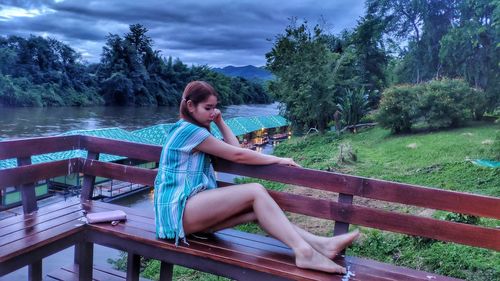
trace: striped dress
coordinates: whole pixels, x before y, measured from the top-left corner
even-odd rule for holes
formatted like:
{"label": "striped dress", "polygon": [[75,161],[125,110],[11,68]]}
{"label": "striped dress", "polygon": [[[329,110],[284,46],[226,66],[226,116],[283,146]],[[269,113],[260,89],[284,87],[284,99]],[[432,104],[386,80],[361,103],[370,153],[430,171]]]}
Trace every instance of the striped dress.
{"label": "striped dress", "polygon": [[212,134],[206,129],[195,125],[182,119],[181,119],[173,125],[168,133],[167,141],[163,148],[159,164],[158,173],[155,180],[154,200],[156,233],[158,238],[170,239],[174,239],[177,246],[179,239],[185,240],[185,235],[182,223],[183,213],[187,199],[197,193],[206,189],[212,189],[217,187],[214,171],[208,155],[200,151],[194,151],[195,147]]}

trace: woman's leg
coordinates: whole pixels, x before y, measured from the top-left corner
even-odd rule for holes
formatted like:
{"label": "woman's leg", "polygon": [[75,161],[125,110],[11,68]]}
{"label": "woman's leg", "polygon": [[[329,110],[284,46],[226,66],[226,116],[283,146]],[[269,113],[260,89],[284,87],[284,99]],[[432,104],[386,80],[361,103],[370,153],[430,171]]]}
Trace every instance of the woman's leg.
{"label": "woman's leg", "polygon": [[233,186],[229,188],[222,188],[204,191],[197,194],[188,200],[184,211],[183,222],[185,233],[188,234],[209,229],[214,226],[250,208],[252,208],[260,225],[270,234],[291,247],[295,254],[295,262],[298,267],[307,268],[329,272],[340,273],[345,273],[345,269],[332,261],[318,252],[299,235],[292,224],[288,220],[280,208],[270,196],[262,185],[258,184],[246,184]]}
{"label": "woman's leg", "polygon": [[[325,256],[332,259],[345,248],[353,242],[359,235],[359,231],[357,230],[344,234],[331,237],[326,237],[315,235],[293,224],[292,224],[296,232],[308,243],[319,252]],[[214,232],[223,229],[232,227],[244,223],[255,221],[257,218],[254,212],[250,211],[251,212],[246,212],[236,215],[217,225],[211,227],[210,232]]]}

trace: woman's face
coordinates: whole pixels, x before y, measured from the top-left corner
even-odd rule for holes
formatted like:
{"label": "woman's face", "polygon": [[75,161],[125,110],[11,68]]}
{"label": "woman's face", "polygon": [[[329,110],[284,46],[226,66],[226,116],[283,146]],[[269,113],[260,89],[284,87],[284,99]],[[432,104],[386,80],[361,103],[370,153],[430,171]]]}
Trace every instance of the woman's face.
{"label": "woman's face", "polygon": [[195,106],[192,102],[188,101],[188,109],[191,114],[193,118],[201,124],[208,127],[214,119],[215,115],[215,111],[217,103],[217,98],[211,94],[205,101],[199,103]]}

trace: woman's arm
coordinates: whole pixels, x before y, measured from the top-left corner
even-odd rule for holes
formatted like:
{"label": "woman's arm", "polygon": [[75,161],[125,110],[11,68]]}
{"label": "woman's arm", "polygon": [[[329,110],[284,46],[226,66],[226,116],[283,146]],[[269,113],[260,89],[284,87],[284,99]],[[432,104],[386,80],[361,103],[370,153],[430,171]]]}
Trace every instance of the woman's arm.
{"label": "woman's arm", "polygon": [[296,163],[290,158],[282,158],[270,155],[260,153],[247,149],[235,146],[229,144],[219,140],[212,136],[210,136],[206,139],[196,147],[197,150],[237,163],[255,165],[278,164],[282,164],[299,167],[301,166]]}
{"label": "woman's arm", "polygon": [[222,117],[222,115],[219,109],[215,109],[215,113],[214,122],[217,126],[222,135],[225,142],[231,145],[235,146],[240,147],[239,141],[238,140],[232,131],[224,121]]}

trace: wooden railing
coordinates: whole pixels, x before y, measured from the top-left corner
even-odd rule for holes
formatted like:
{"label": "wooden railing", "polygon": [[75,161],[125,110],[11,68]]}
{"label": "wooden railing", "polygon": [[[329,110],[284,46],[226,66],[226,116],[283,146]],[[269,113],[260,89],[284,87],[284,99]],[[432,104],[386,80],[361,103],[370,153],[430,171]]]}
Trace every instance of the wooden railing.
{"label": "wooden railing", "polygon": [[[352,204],[352,197],[355,196],[427,208],[496,219],[500,219],[500,198],[431,188],[316,170],[275,165],[255,166],[232,163],[218,158],[216,168],[218,171],[339,193],[339,202],[271,191],[273,196],[286,211],[334,220],[340,225],[355,224],[385,230],[487,248],[499,250],[499,230],[496,229],[398,213]],[[79,171],[85,175],[81,198],[91,199],[93,179],[97,176],[152,186],[157,171],[96,160],[100,153],[122,156],[134,159],[158,162],[161,152],[160,146],[142,144],[85,136],[64,136],[0,142],[0,159],[16,158],[21,167],[9,169],[0,170],[0,188],[22,185],[23,207],[26,213],[37,209],[34,194],[34,182]],[[30,156],[40,154],[63,151],[73,149],[80,149],[89,151],[87,158],[77,158],[30,165]],[[479,233],[483,239],[476,239]]]}

